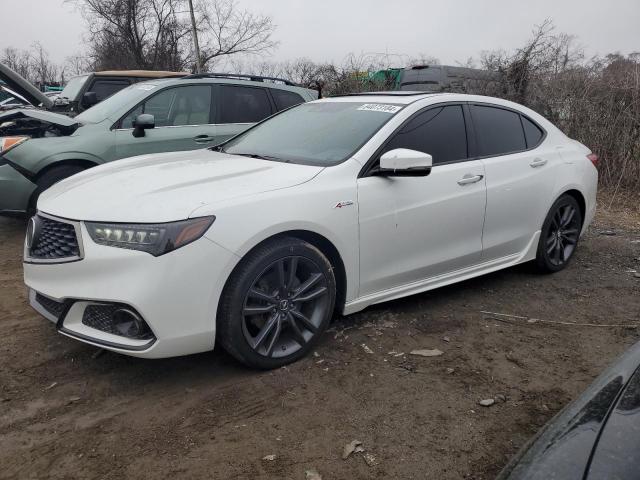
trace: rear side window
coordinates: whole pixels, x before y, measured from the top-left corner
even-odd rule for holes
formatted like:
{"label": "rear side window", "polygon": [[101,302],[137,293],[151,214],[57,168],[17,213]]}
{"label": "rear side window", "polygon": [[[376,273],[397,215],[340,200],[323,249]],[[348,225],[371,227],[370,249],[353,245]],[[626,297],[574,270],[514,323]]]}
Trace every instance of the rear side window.
{"label": "rear side window", "polygon": [[466,131],[462,107],[458,105],[433,108],[417,114],[394,136],[384,148],[384,152],[399,148],[406,148],[430,154],[433,158],[433,163],[438,164],[467,159],[467,144]]}
{"label": "rear side window", "polygon": [[527,148],[523,129],[519,114],[509,110],[492,107],[474,105],[472,108],[473,120],[477,136],[479,152],[479,156],[495,156],[525,150]]}
{"label": "rear side window", "polygon": [[292,106],[300,104],[304,102],[303,98],[299,95],[293,92],[285,90],[275,89],[271,89],[271,92],[276,105],[278,111],[288,108]]}
{"label": "rear side window", "polygon": [[522,116],[522,122],[525,134],[526,140],[527,148],[533,148],[539,144],[544,134],[542,130],[534,123],[526,117]]}
{"label": "rear side window", "polygon": [[131,84],[125,80],[96,80],[88,91],[95,92],[98,102],[100,102],[109,97],[115,93],[129,86]]}
{"label": "rear side window", "polygon": [[271,115],[272,111],[270,102],[266,90],[262,88],[247,87],[231,85],[220,85],[220,123],[252,123],[260,121]]}

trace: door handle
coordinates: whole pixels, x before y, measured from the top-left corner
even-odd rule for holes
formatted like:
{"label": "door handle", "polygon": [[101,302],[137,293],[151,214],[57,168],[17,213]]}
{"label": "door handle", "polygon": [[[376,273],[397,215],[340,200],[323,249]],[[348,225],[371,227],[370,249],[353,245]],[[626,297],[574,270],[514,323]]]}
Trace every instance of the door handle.
{"label": "door handle", "polygon": [[193,138],[196,143],[207,143],[211,142],[215,140],[215,137],[203,134],[204,135],[199,135]]}
{"label": "door handle", "polygon": [[466,174],[457,183],[462,186],[475,183],[481,180],[485,176],[481,175],[476,175]]}
{"label": "door handle", "polygon": [[543,166],[547,163],[547,159],[537,158],[530,163],[530,166],[533,168],[537,168]]}

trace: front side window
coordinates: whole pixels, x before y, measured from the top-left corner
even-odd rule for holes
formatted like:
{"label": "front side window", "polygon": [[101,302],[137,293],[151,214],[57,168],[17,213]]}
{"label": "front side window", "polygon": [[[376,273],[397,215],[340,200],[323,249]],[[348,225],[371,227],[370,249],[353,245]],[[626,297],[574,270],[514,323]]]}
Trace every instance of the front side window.
{"label": "front side window", "polygon": [[271,115],[272,111],[268,96],[266,90],[262,88],[238,86],[234,85],[220,85],[220,123],[253,123],[261,121]]}
{"label": "front side window", "polygon": [[474,125],[478,142],[479,156],[496,156],[526,150],[526,143],[523,129],[519,114],[509,110],[493,107],[474,105],[472,111]]}
{"label": "front side window", "polygon": [[198,125],[211,124],[211,87],[206,85],[200,86],[189,86],[170,88],[162,91],[143,102],[123,118],[120,128],[133,128],[133,123],[136,117],[141,114],[150,114],[154,115],[156,127]]}
{"label": "front side window", "polygon": [[233,154],[255,156],[288,162],[326,166],[339,163],[350,157],[402,108],[401,106],[390,104],[374,104],[362,102],[324,101],[304,103],[281,113],[234,138],[222,146],[223,151]]}
{"label": "front side window", "polygon": [[465,122],[462,108],[459,104],[439,107],[431,108],[416,115],[390,140],[384,148],[384,152],[399,148],[411,149],[432,155],[434,165],[462,160],[467,158],[467,143]]}

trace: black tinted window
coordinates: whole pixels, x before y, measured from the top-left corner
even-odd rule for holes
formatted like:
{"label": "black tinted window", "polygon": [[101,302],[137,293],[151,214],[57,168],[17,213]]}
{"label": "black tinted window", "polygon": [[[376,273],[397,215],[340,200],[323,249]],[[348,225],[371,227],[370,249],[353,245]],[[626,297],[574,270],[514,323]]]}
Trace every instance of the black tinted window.
{"label": "black tinted window", "polygon": [[484,156],[499,155],[524,150],[526,149],[525,138],[519,114],[511,111],[499,108],[480,106],[473,106],[473,119],[478,141],[479,155]]}
{"label": "black tinted window", "polygon": [[405,148],[419,151],[430,154],[433,158],[434,164],[459,160],[467,158],[467,142],[463,111],[461,106],[444,106],[446,107],[433,108],[418,114],[405,125],[400,132],[395,135],[386,146],[384,150],[388,151],[398,148]]}
{"label": "black tinted window", "polygon": [[93,84],[89,91],[96,93],[97,100],[100,102],[117,92],[127,87],[130,83],[124,80],[96,80]]}
{"label": "black tinted window", "polygon": [[220,85],[220,98],[220,123],[250,123],[257,122],[271,115],[271,107],[266,90],[261,88],[257,88],[227,85]]}
{"label": "black tinted window", "polygon": [[270,89],[278,111],[304,102],[303,98],[299,95],[293,92],[288,91],[284,90],[274,89]]}
{"label": "black tinted window", "polygon": [[542,130],[534,123],[525,117],[523,115],[522,119],[526,140],[527,148],[532,148],[538,145],[543,136]]}

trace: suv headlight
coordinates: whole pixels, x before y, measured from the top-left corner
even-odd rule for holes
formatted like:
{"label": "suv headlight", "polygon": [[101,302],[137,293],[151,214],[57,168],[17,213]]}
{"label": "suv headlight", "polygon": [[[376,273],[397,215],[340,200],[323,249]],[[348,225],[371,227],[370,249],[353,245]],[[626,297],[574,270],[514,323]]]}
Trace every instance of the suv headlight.
{"label": "suv headlight", "polygon": [[3,154],[16,147],[30,138],[31,137],[25,136],[10,136],[6,137],[0,137],[0,155]]}
{"label": "suv headlight", "polygon": [[208,229],[215,220],[215,216],[209,216],[168,223],[154,224],[133,224],[85,222],[86,227],[93,241],[97,244],[121,248],[144,251],[155,256],[159,256],[177,249],[199,239]]}

